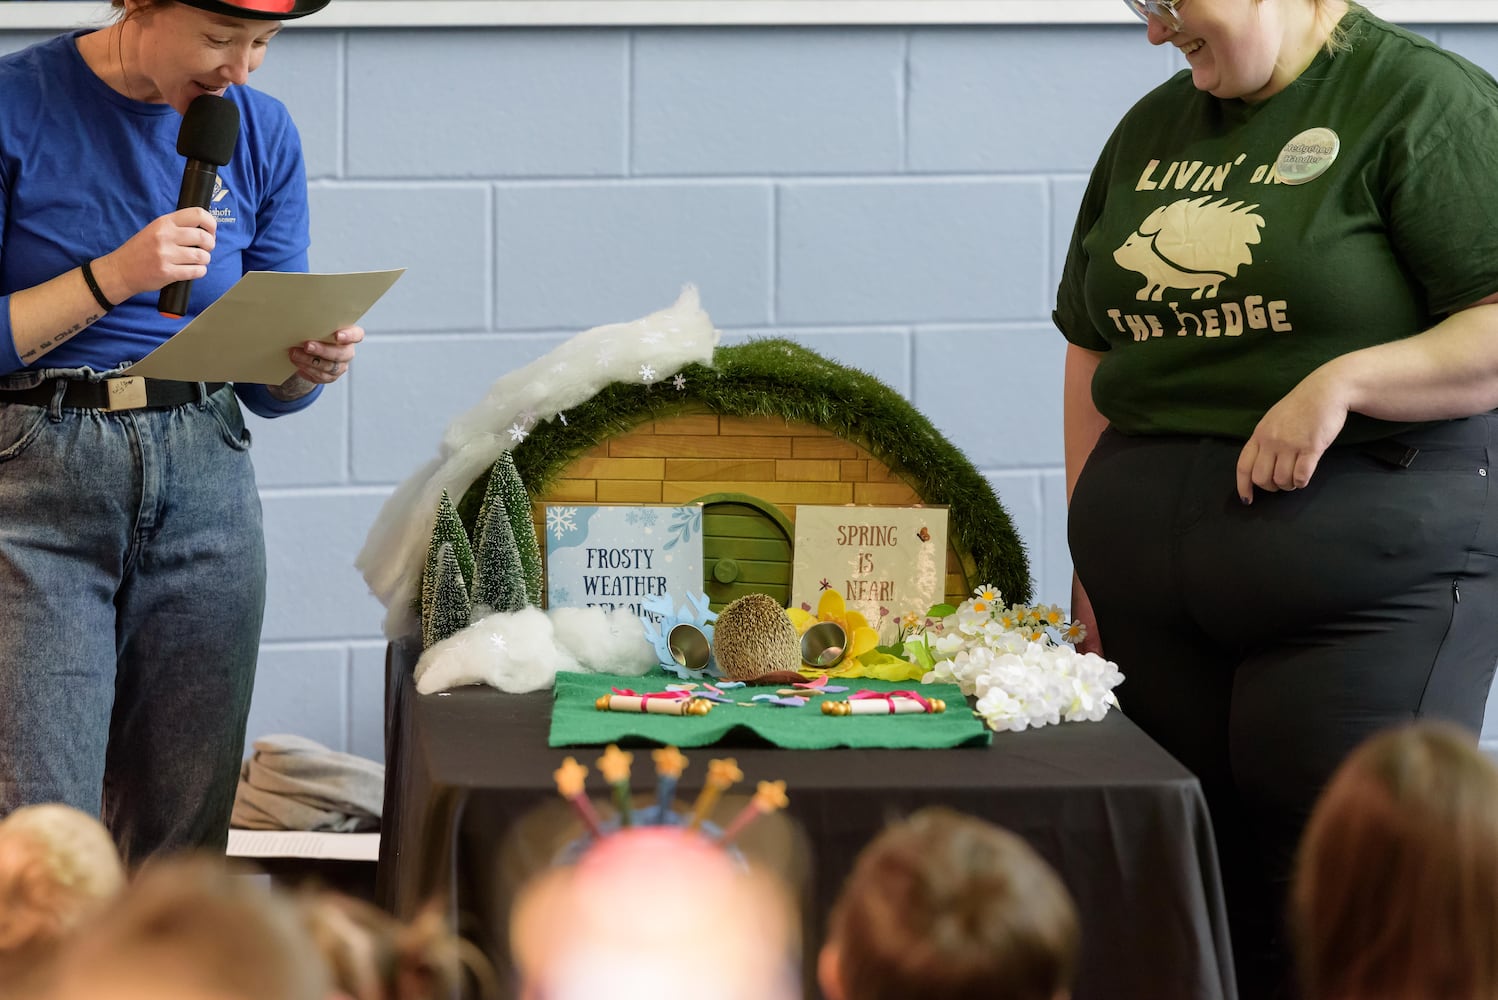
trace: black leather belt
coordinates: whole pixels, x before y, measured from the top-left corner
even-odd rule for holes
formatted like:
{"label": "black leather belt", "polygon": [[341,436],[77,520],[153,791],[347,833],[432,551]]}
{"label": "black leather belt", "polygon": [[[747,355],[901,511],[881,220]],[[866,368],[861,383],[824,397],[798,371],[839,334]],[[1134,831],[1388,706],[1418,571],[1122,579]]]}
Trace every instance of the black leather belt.
{"label": "black leather belt", "polygon": [[[203,387],[206,396],[211,395],[226,384],[222,382],[199,383],[138,377],[120,377],[102,381],[66,380],[66,388],[62,398],[62,407],[114,411],[145,408],[154,409],[175,407],[200,400],[199,387]],[[0,389],[0,403],[50,406],[56,393],[57,378],[31,388],[19,389]]]}

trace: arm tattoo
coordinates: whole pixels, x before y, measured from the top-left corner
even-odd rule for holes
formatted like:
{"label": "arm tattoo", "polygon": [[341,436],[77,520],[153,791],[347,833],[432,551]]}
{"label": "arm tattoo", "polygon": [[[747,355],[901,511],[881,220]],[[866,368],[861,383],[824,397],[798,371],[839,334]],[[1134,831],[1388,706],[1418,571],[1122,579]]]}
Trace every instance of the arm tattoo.
{"label": "arm tattoo", "polygon": [[82,330],[102,317],[102,313],[91,315],[83,321],[59,333],[52,338],[44,341],[34,348],[19,355],[23,363],[28,363],[54,347],[59,346]]}
{"label": "arm tattoo", "polygon": [[315,388],[315,384],[303,379],[299,375],[294,375],[279,385],[266,387],[272,398],[284,402],[289,402],[301,398],[311,392]]}

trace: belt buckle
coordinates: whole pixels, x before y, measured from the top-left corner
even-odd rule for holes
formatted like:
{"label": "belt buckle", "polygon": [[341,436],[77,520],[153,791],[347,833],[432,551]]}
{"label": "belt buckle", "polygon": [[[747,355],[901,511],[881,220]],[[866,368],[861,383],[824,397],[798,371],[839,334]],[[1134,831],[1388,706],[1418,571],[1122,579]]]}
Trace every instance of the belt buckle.
{"label": "belt buckle", "polygon": [[109,412],[139,408],[147,406],[146,381],[144,377],[125,377],[105,380],[107,391],[107,404],[105,408]]}

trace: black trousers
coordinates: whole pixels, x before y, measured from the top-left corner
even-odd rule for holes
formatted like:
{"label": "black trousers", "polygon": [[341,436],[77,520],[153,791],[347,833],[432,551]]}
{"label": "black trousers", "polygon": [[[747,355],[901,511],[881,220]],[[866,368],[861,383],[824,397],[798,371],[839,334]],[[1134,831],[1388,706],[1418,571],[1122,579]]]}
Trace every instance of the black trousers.
{"label": "black trousers", "polygon": [[1281,917],[1296,844],[1316,797],[1343,757],[1374,731],[1419,717],[1444,717],[1478,732],[1498,655],[1498,523],[1490,459],[1498,450],[1498,416],[1485,414],[1414,431],[1394,442],[1332,448],[1305,489],[1278,493],[1258,492],[1246,507],[1236,495],[1234,468],[1243,443],[1219,438],[1135,437],[1107,430],[1080,474],[1070,506],[1069,531],[1073,562],[1095,608],[1103,650],[1126,674],[1118,693],[1123,711],[1200,778],[1212,813],[1244,999],[1276,995],[1287,970]]}

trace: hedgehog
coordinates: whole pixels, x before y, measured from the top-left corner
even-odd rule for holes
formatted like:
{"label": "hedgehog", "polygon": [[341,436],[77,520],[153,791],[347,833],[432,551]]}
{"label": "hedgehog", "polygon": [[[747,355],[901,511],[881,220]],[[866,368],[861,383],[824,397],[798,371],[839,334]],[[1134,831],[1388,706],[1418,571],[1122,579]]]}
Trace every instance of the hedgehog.
{"label": "hedgehog", "polygon": [[799,682],[800,644],[798,633],[778,601],[763,593],[751,593],[734,600],[719,613],[714,626],[713,649],[719,667],[727,678],[752,683],[765,682],[784,683],[788,674]]}

